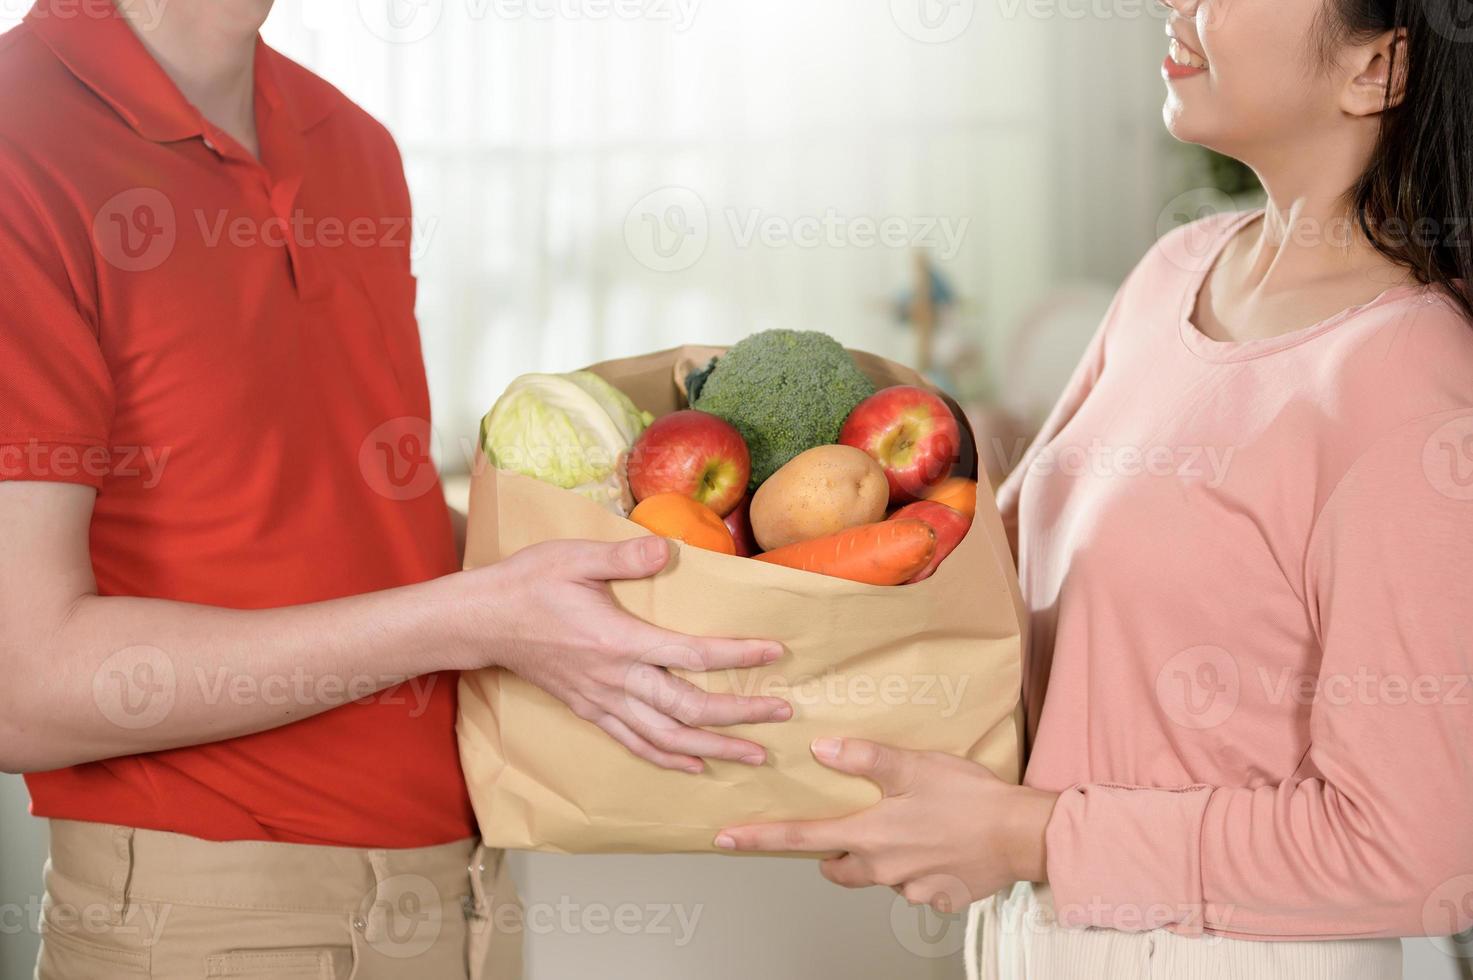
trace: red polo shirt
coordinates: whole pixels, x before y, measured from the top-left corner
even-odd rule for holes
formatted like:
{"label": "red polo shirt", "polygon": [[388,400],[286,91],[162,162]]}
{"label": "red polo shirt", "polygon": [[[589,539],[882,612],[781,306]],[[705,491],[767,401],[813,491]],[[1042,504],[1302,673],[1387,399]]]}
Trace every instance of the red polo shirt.
{"label": "red polo shirt", "polygon": [[[100,592],[255,610],[353,595],[430,579],[456,569],[451,524],[427,450],[429,407],[414,311],[415,282],[410,273],[410,203],[397,150],[386,130],[329,85],[260,43],[255,70],[260,161],[193,109],[106,0],[42,0],[0,41],[0,478],[82,483],[97,488],[90,552]],[[262,839],[377,847],[423,846],[469,836],[474,830],[454,739],[455,676],[432,675],[284,728],[205,746],[116,759],[28,777],[34,814],[174,831],[211,839]],[[120,726],[143,724],[183,685],[197,684],[226,711],[243,698],[301,698],[379,679],[319,677],[310,663],[263,686],[125,655],[93,685],[101,713]]]}

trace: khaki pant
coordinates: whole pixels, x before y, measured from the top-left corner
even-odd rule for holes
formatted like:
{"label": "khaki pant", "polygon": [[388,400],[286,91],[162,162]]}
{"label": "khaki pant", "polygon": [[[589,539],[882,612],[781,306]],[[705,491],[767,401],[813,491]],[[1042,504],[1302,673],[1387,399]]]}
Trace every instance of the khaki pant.
{"label": "khaki pant", "polygon": [[1215,936],[1184,937],[1168,931],[1128,932],[1106,929],[1065,929],[1056,924],[1051,894],[1047,886],[1021,883],[973,907],[969,921],[968,976],[977,980],[1402,980],[1402,949],[1398,939],[1366,939],[1274,942],[1237,940]]}
{"label": "khaki pant", "polygon": [[321,980],[519,980],[521,973],[521,909],[500,853],[468,841],[407,850],[366,850],[251,841],[216,843],[180,835],[102,824],[52,820],[38,980],[199,980],[205,978],[317,978]]}

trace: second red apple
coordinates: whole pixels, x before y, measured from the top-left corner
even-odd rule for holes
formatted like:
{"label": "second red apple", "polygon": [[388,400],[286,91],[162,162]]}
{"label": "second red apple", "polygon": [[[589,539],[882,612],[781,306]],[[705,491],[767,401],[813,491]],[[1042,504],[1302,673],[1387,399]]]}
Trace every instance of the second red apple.
{"label": "second red apple", "polygon": [[750,458],[747,446],[736,428],[717,416],[695,410],[682,410],[660,417],[640,435],[631,449],[628,461],[629,487],[636,500],[667,492],[683,494],[703,503],[723,517],[730,513],[745,494],[750,474]]}
{"label": "second red apple", "polygon": [[752,557],[761,551],[751,528],[750,517],[751,496],[747,495],[742,497],[738,504],[724,517],[724,523],[732,535],[737,555],[743,557]]}
{"label": "second red apple", "polygon": [[901,508],[891,515],[889,519],[918,519],[929,525],[936,534],[937,544],[927,565],[911,579],[907,580],[907,584],[921,581],[929,577],[946,557],[959,545],[972,524],[972,517],[943,504],[928,500],[913,503]]}
{"label": "second red apple", "polygon": [[865,451],[879,463],[886,473],[892,504],[903,504],[920,498],[926,490],[949,475],[958,457],[961,441],[959,424],[946,402],[936,394],[918,386],[900,385],[883,389],[860,403],[847,418],[839,436],[839,442]]}

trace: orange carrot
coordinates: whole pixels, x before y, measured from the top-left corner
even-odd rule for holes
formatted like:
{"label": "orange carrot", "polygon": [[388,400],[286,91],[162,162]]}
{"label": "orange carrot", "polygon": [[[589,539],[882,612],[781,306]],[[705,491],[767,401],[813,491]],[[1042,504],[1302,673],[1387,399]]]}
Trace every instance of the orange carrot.
{"label": "orange carrot", "polygon": [[829,536],[788,545],[756,556],[756,559],[798,569],[874,585],[894,585],[904,583],[928,564],[936,546],[936,533],[926,522],[913,519],[900,519],[856,526]]}

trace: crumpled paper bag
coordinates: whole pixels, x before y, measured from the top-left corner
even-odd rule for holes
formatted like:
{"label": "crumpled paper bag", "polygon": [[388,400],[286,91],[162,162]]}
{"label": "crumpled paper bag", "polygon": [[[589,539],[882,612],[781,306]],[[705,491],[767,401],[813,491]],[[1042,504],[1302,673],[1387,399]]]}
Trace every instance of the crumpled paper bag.
{"label": "crumpled paper bag", "polygon": [[[632,755],[556,699],[509,672],[493,669],[465,673],[460,680],[458,734],[462,764],[482,836],[491,846],[565,853],[620,852],[711,852],[718,829],[743,822],[838,817],[869,807],[880,798],[873,783],[821,767],[809,752],[812,739],[825,735],[860,737],[915,749],[938,750],[975,760],[1010,782],[1019,778],[1022,605],[1006,538],[984,474],[980,482],[977,515],[967,536],[930,579],[909,586],[875,587],[678,545],[671,564],[653,579],[613,583],[615,600],[630,613],[667,629],[698,635],[765,638],[782,642],[789,654],[766,668],[681,675],[705,690],[783,697],[796,709],[790,722],[721,729],[766,746],[769,760],[762,768],[710,759],[702,776],[663,770]],[[466,568],[495,563],[534,543],[563,537],[617,541],[645,534],[646,530],[568,491],[495,468],[479,459],[471,489]],[[657,416],[685,407],[682,382],[686,368],[707,361],[720,348],[686,347],[590,367]],[[927,384],[914,371],[858,351],[855,360],[879,384]],[[975,473],[974,453],[967,453],[959,472]]]}

